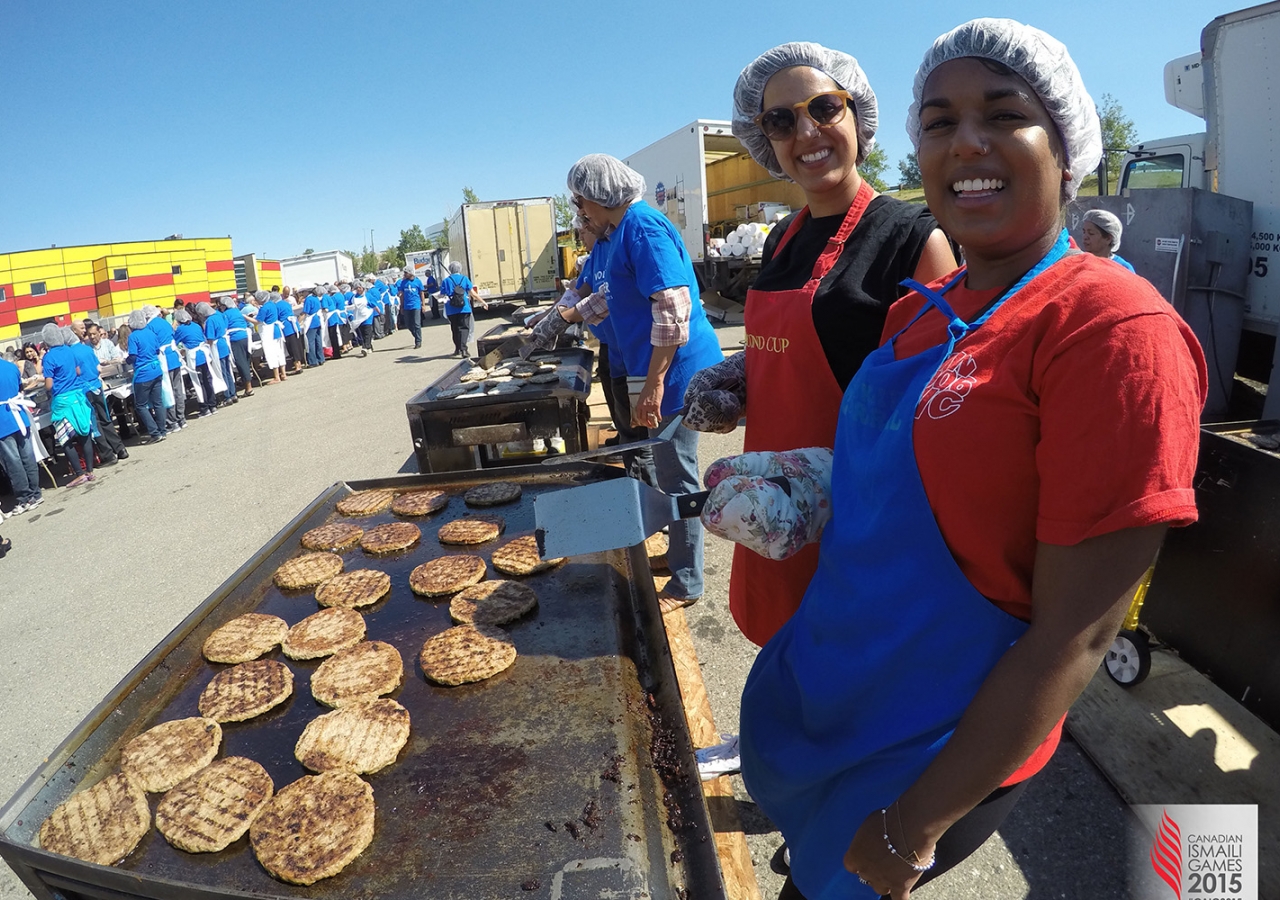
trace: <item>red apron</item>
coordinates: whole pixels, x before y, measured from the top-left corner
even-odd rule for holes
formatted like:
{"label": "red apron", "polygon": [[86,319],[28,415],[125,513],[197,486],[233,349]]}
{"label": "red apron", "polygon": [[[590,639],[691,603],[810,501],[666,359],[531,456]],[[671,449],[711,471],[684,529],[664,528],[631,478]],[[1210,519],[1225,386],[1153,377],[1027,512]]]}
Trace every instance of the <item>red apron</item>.
{"label": "red apron", "polygon": [[[814,326],[811,305],[820,283],[833,267],[874,194],[864,180],[842,224],[816,262],[811,277],[802,288],[783,291],[749,290],[745,309],[747,416],[744,451],[782,451],[808,447],[833,447],[842,392],[829,366]],[[819,545],[815,542],[787,560],[773,561],[735,544],[729,591],[731,613],[745,637],[762,647],[797,609],[818,566]],[[795,235],[810,212],[807,207],[795,217],[775,250],[775,258]]]}

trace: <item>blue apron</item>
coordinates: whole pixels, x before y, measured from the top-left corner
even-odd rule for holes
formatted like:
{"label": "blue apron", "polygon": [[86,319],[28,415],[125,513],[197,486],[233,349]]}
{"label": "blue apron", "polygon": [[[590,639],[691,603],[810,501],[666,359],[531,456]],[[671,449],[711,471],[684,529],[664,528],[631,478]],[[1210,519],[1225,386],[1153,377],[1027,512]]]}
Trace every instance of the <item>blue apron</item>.
{"label": "blue apron", "polygon": [[[741,744],[744,782],[750,795],[778,827],[790,847],[792,879],[809,900],[878,896],[843,867],[843,855],[865,817],[889,805],[920,776],[941,749],[992,668],[1028,627],[980,595],[957,565],[937,525],[916,462],[912,432],[918,401],[960,339],[982,325],[1005,301],[1067,252],[1065,230],[1051,252],[971,324],[957,317],[940,294],[914,282],[906,282],[928,301],[911,324],[934,305],[950,320],[948,341],[915,356],[895,360],[893,345],[902,331],[868,356],[843,397],[837,429],[832,487],[833,516],[821,538],[819,567],[797,612],[760,652],[745,685],[741,709]],[[943,295],[966,276],[963,270],[941,290]]]}

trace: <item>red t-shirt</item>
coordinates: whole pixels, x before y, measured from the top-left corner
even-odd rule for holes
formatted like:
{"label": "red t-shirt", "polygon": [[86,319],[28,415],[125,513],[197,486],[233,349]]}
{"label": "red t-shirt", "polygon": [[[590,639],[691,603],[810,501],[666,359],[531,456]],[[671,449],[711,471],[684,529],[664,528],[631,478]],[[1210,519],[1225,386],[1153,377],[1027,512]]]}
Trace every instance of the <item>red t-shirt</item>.
{"label": "red t-shirt", "polygon": [[[1207,390],[1207,371],[1199,342],[1186,324],[1147,280],[1087,253],[1064,258],[1004,303],[988,321],[960,341],[920,400],[913,433],[917,465],[940,531],[962,571],[980,593],[1016,618],[1030,621],[1032,572],[1037,542],[1066,545],[1122,529],[1161,523],[1183,526],[1197,520],[1193,483],[1199,444],[1199,417]],[[895,357],[911,356],[946,340],[946,321],[932,308],[895,341]],[[1001,291],[971,291],[962,282],[944,296],[958,316],[974,319]],[[911,321],[925,301],[913,292],[890,308],[883,337],[886,341]],[[1007,783],[1015,783],[1039,771],[1057,748],[1062,722]]]}

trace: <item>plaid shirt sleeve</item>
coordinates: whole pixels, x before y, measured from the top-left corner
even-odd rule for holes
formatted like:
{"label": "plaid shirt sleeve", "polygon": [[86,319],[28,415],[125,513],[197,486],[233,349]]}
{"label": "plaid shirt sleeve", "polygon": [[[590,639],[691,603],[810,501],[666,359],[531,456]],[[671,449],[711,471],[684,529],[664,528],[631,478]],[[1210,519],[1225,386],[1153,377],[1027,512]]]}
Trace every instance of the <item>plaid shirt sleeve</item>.
{"label": "plaid shirt sleeve", "polygon": [[581,315],[588,324],[597,324],[608,316],[607,296],[600,292],[595,292],[582,299],[574,307],[575,311]]}
{"label": "plaid shirt sleeve", "polygon": [[682,346],[688,342],[692,300],[688,287],[681,286],[662,290],[652,295],[652,310],[651,345],[658,347]]}

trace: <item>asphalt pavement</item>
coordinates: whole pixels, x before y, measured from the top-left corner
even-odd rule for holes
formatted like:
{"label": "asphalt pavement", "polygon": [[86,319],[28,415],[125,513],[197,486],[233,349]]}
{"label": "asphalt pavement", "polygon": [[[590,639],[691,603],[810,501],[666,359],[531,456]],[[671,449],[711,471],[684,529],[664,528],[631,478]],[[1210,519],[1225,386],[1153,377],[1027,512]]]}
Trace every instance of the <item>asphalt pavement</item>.
{"label": "asphalt pavement", "polygon": [[[416,472],[403,403],[452,365],[450,330],[442,319],[426,323],[422,350],[416,351],[406,330],[383,339],[368,358],[347,357],[273,385],[156,445],[131,448],[131,458],[99,472],[99,480],[84,488],[47,490],[40,509],[0,524],[14,548],[0,563],[0,800],[9,798],[105,695],[190,612],[324,489],[338,481]],[[1103,777],[1069,739],[1045,771],[1037,777],[1004,827],[960,867],[917,893],[927,898],[1118,898],[1125,898],[1127,809]],[[730,545],[709,537],[706,556],[707,592],[699,603],[686,610],[717,724],[726,733],[737,728],[738,697],[756,650],[737,630],[727,610]],[[763,898],[775,897],[784,879],[780,836],[733,778]],[[740,433],[704,437],[700,452],[703,468],[720,456],[742,451]],[[0,899],[30,896],[7,867],[0,867]],[[742,337],[741,325],[718,329],[723,347],[734,351]],[[476,329],[482,334],[493,320],[482,320]]]}

